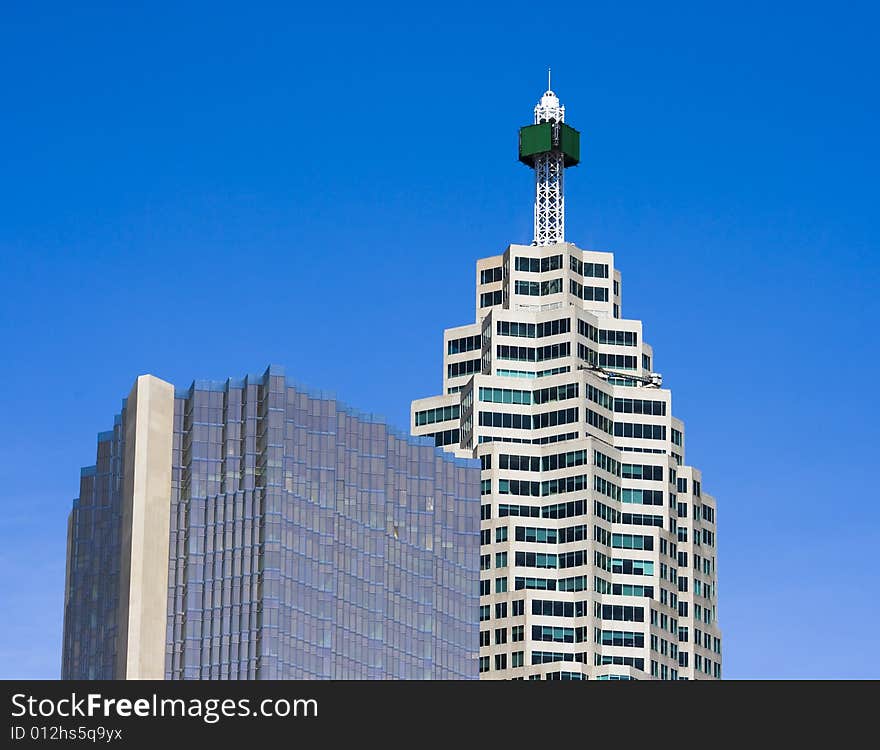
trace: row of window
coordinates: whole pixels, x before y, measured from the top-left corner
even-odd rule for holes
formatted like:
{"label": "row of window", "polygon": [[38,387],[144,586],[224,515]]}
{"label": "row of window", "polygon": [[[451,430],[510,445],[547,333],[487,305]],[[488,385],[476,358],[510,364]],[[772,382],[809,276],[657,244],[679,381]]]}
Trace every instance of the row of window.
{"label": "row of window", "polygon": [[623,422],[614,422],[614,435],[620,437],[661,440],[666,440],[666,425],[660,425]]}
{"label": "row of window", "polygon": [[570,282],[570,290],[572,294],[586,301],[590,301],[607,302],[609,297],[608,291],[608,287],[603,287],[585,286],[572,279]]}
{"label": "row of window", "polygon": [[490,442],[500,442],[522,444],[538,444],[543,445],[574,440],[578,438],[578,432],[570,432],[568,433],[561,433],[533,439],[515,437],[499,436],[479,436],[479,443]]}
{"label": "row of window", "polygon": [[533,625],[531,630],[532,640],[535,641],[569,643],[577,643],[586,642],[588,630],[585,626],[573,628],[538,625]]}
{"label": "row of window", "polygon": [[598,357],[597,353],[589,347],[579,342],[577,343],[577,355],[580,360],[588,363],[591,367],[595,367],[597,363]]}
{"label": "row of window", "polygon": [[459,362],[447,364],[447,377],[452,378],[481,372],[481,359],[475,359]]}
{"label": "row of window", "polygon": [[578,397],[579,389],[577,382],[569,384],[538,389],[531,391],[515,389],[479,387],[479,400],[484,402],[518,404],[540,404],[569,399]]}
{"label": "row of window", "polygon": [[480,296],[480,304],[481,308],[502,304],[502,290],[495,290],[497,291],[482,293]]}
{"label": "row of window", "polygon": [[587,277],[608,278],[609,272],[609,268],[608,264],[592,263],[586,263],[573,256],[570,256],[570,269],[579,275]]}
{"label": "row of window", "polygon": [[586,663],[588,654],[584,652],[575,653],[571,652],[555,652],[533,651],[531,659],[532,665],[560,662],[569,662]]}
{"label": "row of window", "polygon": [[621,476],[621,464],[617,460],[613,459],[598,451],[594,451],[594,463],[596,467],[601,469],[612,475]]}
{"label": "row of window", "polygon": [[618,330],[600,329],[598,336],[598,343],[602,344],[624,346],[638,346],[638,332]]}
{"label": "row of window", "polygon": [[480,276],[480,283],[485,284],[503,280],[502,279],[502,267],[500,266],[482,270]]}
{"label": "row of window", "polygon": [[598,666],[611,664],[614,665],[629,666],[640,671],[644,671],[644,658],[623,656],[618,656],[606,655],[594,653],[594,664]]}
{"label": "row of window", "polygon": [[663,416],[666,416],[666,403],[662,401],[622,398],[614,398],[613,403],[613,411],[621,413],[630,413]]}
{"label": "row of window", "polygon": [[644,648],[644,634],[640,632],[595,629],[595,641],[603,645],[640,648]]}
{"label": "row of window", "polygon": [[516,256],[514,261],[515,269],[519,271],[537,273],[561,269],[563,267],[562,260],[562,255],[556,255],[543,258],[532,258],[521,256]]}
{"label": "row of window", "polygon": [[637,366],[637,357],[629,355],[603,353],[599,353],[599,367],[621,370],[635,370]]}
{"label": "row of window", "polygon": [[558,579],[551,579],[531,577],[515,577],[515,590],[521,590],[523,589],[528,590],[567,591],[574,592],[587,590],[587,576],[577,576],[573,577]]}
{"label": "row of window", "polygon": [[459,429],[452,429],[428,434],[425,436],[434,439],[435,445],[436,447],[460,443],[460,434]]}
{"label": "row of window", "polygon": [[618,523],[621,515],[620,511],[612,508],[598,501],[594,501],[594,514],[601,519],[614,523]]}
{"label": "row of window", "polygon": [[557,278],[549,280],[538,282],[518,280],[515,283],[515,293],[528,296],[544,296],[552,294],[557,294],[562,292],[562,278]]}
{"label": "row of window", "polygon": [[539,323],[528,323],[508,321],[497,321],[496,328],[498,335],[528,338],[539,338],[566,333],[570,332],[570,318],[563,318]]}
{"label": "row of window", "polygon": [[588,383],[586,385],[586,391],[587,398],[602,407],[611,410],[612,404],[612,399],[610,395]]}
{"label": "row of window", "polygon": [[663,481],[663,467],[655,465],[631,464],[622,464],[622,478],[627,479]]}
{"label": "row of window", "polygon": [[481,349],[481,335],[477,334],[472,336],[468,336],[448,341],[448,354],[456,354]]}
{"label": "row of window", "polygon": [[577,422],[579,418],[579,408],[570,408],[555,411],[539,413],[534,415],[522,414],[514,414],[502,412],[488,412],[480,411],[478,417],[480,426],[520,429],[540,429],[548,427]]}
{"label": "row of window", "polygon": [[499,465],[501,469],[507,469],[519,471],[530,471],[534,472],[547,471],[578,466],[587,464],[588,455],[586,450],[579,450],[545,456],[532,456],[509,454],[499,454]]}
{"label": "row of window", "polygon": [[570,601],[564,601],[532,599],[532,614],[545,616],[564,617],[569,618],[587,616],[589,603],[587,600],[574,602]]}
{"label": "row of window", "polygon": [[497,345],[496,351],[498,359],[532,362],[539,362],[570,356],[570,346],[569,341],[540,347],[526,347],[506,345]]}
{"label": "row of window", "polygon": [[611,560],[611,573],[621,574],[647,576],[653,576],[654,572],[654,565],[653,561],[615,558]]}
{"label": "row of window", "polygon": [[551,376],[557,374],[566,373],[570,371],[570,366],[563,366],[535,372],[533,371],[528,371],[504,369],[498,368],[495,374],[499,376],[526,378],[530,379]]}
{"label": "row of window", "polygon": [[642,535],[620,534],[612,534],[612,548],[647,550],[653,550],[653,537],[648,535]]}
{"label": "row of window", "polygon": [[615,500],[619,501],[621,494],[621,488],[615,484],[606,480],[598,475],[594,475],[593,489],[602,494]]}
{"label": "row of window", "polygon": [[456,419],[460,418],[460,409],[459,405],[453,405],[451,406],[439,407],[432,409],[415,412],[415,425],[424,425]]}
{"label": "row of window", "polygon": [[499,504],[499,517],[506,517],[510,516],[518,517],[553,518],[566,518],[587,515],[587,500],[578,500],[544,506],[535,506],[511,504]]}
{"label": "row of window", "polygon": [[598,329],[594,326],[582,320],[578,319],[578,333],[588,339],[594,342],[598,342]]}
{"label": "row of window", "polygon": [[640,606],[599,604],[597,601],[595,604],[595,615],[604,620],[621,621],[644,622],[644,608]]}
{"label": "row of window", "polygon": [[[553,528],[529,527],[515,526],[515,537],[516,541],[556,544],[583,540],[587,538],[587,528],[584,524],[557,529]],[[506,527],[504,527],[504,539],[499,539],[500,535],[496,534],[496,541],[506,541]],[[500,526],[498,531],[502,530]]]}
{"label": "row of window", "polygon": [[548,553],[515,551],[515,566],[548,569],[563,569],[579,567],[588,564],[589,554],[588,550],[577,550],[563,553]]}
{"label": "row of window", "polygon": [[612,434],[612,420],[605,416],[593,411],[592,409],[586,408],[586,423],[610,435]]}
{"label": "row of window", "polygon": [[621,523],[629,525],[654,526],[659,528],[663,528],[663,517],[658,515],[646,514],[621,513]]}
{"label": "row of window", "polygon": [[597,593],[604,594],[611,594],[617,596],[627,596],[653,598],[654,590],[653,586],[647,585],[611,583],[599,577],[594,577],[594,589]]}
{"label": "row of window", "polygon": [[552,495],[580,491],[588,487],[588,476],[584,474],[537,482],[522,480],[499,479],[498,494],[508,494],[522,496],[542,497]]}

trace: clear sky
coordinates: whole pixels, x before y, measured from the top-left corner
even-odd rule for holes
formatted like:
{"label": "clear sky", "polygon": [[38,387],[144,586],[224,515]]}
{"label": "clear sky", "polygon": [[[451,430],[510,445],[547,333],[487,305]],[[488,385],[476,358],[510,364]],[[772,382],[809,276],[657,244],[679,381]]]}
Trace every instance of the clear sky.
{"label": "clear sky", "polygon": [[81,466],[94,463],[96,433],[109,428],[136,375],[149,372],[185,387],[195,378],[224,379],[282,363],[294,378],[406,427],[410,400],[440,391],[443,328],[473,321],[474,261],[531,239],[533,175],[516,160],[517,128],[530,122],[549,64],[569,122],[581,131],[583,164],[567,173],[567,239],[586,249],[613,251],[623,275],[623,316],[642,319],[677,415],[687,422],[688,460],[704,471],[704,488],[718,498],[720,607],[726,677],[880,677],[878,548],[880,511],[870,488],[878,474],[878,320],[879,14],[867,3],[561,3],[323,4],[208,3],[133,6],[7,3],[0,28],[0,348],[3,365],[0,550],[0,677],[57,677],[60,666],[66,520]]}

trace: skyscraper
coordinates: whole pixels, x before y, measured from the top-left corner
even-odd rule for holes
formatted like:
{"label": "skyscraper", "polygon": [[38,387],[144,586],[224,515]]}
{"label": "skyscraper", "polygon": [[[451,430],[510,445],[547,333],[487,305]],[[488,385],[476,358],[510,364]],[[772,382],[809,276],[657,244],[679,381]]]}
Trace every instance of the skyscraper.
{"label": "skyscraper", "polygon": [[481,459],[480,672],[484,679],[713,679],[721,677],[721,634],[717,624],[716,500],[702,490],[702,473],[686,463],[684,423],[672,414],[671,392],[654,369],[654,351],[644,338],[642,322],[622,315],[621,276],[612,253],[581,249],[564,239],[564,173],[580,161],[580,133],[565,123],[565,109],[549,86],[534,111],[534,122],[520,130],[519,159],[535,171],[534,240],[531,245],[510,245],[503,253],[476,261],[475,322],[444,331],[443,394],[412,402],[411,431],[458,455]]}
{"label": "skyscraper", "polygon": [[479,462],[447,456],[430,442],[399,434],[377,419],[352,411],[328,395],[310,393],[287,379],[275,365],[262,375],[223,381],[197,381],[183,391],[149,374],[138,378],[111,430],[98,436],[97,464],[82,470],[79,496],[69,516],[62,677],[72,679],[476,678],[478,630]]}

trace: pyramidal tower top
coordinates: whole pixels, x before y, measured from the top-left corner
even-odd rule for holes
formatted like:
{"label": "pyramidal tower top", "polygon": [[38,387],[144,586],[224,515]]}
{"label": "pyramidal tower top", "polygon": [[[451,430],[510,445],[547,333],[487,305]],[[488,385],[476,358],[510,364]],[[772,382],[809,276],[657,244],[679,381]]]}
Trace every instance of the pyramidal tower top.
{"label": "pyramidal tower top", "polygon": [[550,87],[550,72],[548,68],[548,87],[534,110],[534,124],[521,128],[519,132],[519,160],[532,168],[535,174],[534,227],[533,245],[544,246],[564,242],[564,169],[580,162],[580,133],[565,123],[565,107]]}

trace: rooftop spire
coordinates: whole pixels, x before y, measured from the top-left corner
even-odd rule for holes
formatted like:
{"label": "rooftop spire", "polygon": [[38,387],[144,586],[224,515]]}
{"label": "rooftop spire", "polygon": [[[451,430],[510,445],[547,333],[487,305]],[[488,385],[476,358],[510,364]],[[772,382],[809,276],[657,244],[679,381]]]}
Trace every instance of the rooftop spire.
{"label": "rooftop spire", "polygon": [[542,246],[564,242],[564,205],[563,182],[564,168],[579,162],[579,133],[565,124],[565,108],[551,88],[551,71],[548,67],[548,88],[534,109],[534,124],[520,129],[520,160],[535,169],[534,245]]}

